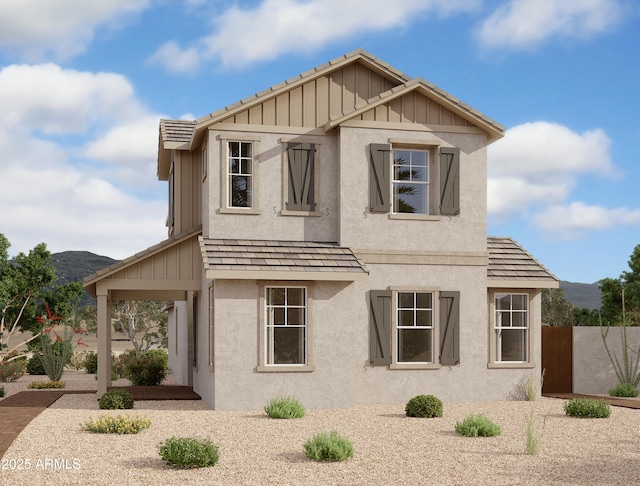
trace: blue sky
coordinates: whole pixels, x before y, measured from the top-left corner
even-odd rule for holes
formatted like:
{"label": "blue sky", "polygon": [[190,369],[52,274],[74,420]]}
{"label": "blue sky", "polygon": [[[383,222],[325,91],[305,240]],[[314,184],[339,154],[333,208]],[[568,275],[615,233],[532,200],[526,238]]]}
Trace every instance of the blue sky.
{"label": "blue sky", "polygon": [[513,237],[561,279],[587,283],[620,275],[640,237],[640,204],[638,166],[640,139],[640,5],[634,0],[259,0],[99,0],[91,3],[72,0],[2,0],[0,8],[0,231],[12,242],[11,255],[45,242],[51,251],[85,250],[119,259],[130,256],[166,238],[167,186],[155,178],[159,118],[196,119],[360,47],[412,77],[423,77],[508,128],[505,137],[488,148],[488,234]]}

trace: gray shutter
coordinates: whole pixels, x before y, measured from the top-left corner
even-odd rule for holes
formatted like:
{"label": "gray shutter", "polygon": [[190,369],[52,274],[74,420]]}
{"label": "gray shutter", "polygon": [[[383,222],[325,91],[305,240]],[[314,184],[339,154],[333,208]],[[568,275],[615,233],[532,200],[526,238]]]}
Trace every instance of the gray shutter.
{"label": "gray shutter", "polygon": [[459,200],[460,192],[460,158],[460,148],[454,148],[442,147],[440,150],[440,213],[444,215],[458,215],[460,212],[460,204]]}
{"label": "gray shutter", "polygon": [[287,147],[288,155],[288,195],[287,210],[310,211],[315,210],[314,191],[314,171],[315,145],[307,143],[289,143]]}
{"label": "gray shutter", "polygon": [[370,363],[373,365],[386,365],[391,364],[391,314],[392,310],[391,301],[391,291],[385,290],[370,290]]}
{"label": "gray shutter", "polygon": [[459,309],[460,291],[442,291],[440,294],[440,363],[443,365],[456,365],[460,363],[459,348],[459,341],[460,333],[459,328],[460,320]]}
{"label": "gray shutter", "polygon": [[390,170],[391,146],[387,144],[370,144],[369,192],[370,208],[371,212],[377,212],[388,213],[390,210]]}

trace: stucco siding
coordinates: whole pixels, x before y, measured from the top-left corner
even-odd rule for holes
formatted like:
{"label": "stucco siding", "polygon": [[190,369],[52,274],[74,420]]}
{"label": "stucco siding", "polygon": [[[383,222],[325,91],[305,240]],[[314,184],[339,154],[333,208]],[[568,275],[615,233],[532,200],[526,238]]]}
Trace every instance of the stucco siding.
{"label": "stucco siding", "polygon": [[[339,211],[337,189],[339,184],[337,142],[337,136],[286,136],[281,134],[210,131],[208,189],[209,197],[207,234],[203,232],[204,237],[219,237],[241,239],[270,239],[337,242]],[[284,199],[287,167],[285,157],[286,142],[300,141],[316,144],[315,177],[315,214],[302,217],[291,213],[287,215]],[[254,208],[248,211],[236,210],[231,214],[225,212],[227,193],[224,182],[227,161],[223,159],[225,142],[235,139],[240,140],[254,139],[254,163],[256,167],[254,186]]]}
{"label": "stucco siding", "polygon": [[[533,369],[488,369],[489,331],[487,313],[486,268],[482,266],[394,265],[371,265],[369,279],[353,283],[309,282],[309,362],[314,371],[302,372],[258,372],[260,337],[259,285],[257,281],[216,280],[215,331],[215,400],[209,405],[220,410],[245,409],[261,409],[270,398],[282,395],[294,395],[312,408],[346,408],[365,403],[402,403],[420,393],[432,393],[449,402],[499,400],[515,397],[518,385],[529,374],[539,373],[539,363]],[[431,288],[460,291],[460,365],[423,370],[402,370],[370,365],[369,350],[369,290],[391,287]],[[539,329],[533,329],[534,356],[539,356]],[[531,312],[539,316],[539,300],[534,299]]]}
{"label": "stucco siding", "polygon": [[[573,330],[573,392],[585,394],[605,394],[618,383],[614,368],[608,356],[604,345],[600,327],[587,327],[575,326]],[[607,336],[607,343],[612,354],[616,356],[618,360],[622,365],[622,327],[611,327]],[[640,347],[640,328],[631,327],[626,329],[628,346],[637,351]],[[637,356],[635,352],[629,350],[629,359],[633,362]]]}
{"label": "stucco siding", "polygon": [[[342,215],[340,222],[340,244],[357,249],[375,249],[429,251],[440,250],[466,252],[486,252],[486,153],[484,137],[475,135],[357,128],[340,128],[340,199]],[[456,216],[443,216],[428,220],[391,219],[390,213],[371,213],[369,201],[369,148],[372,143],[388,144],[392,139],[395,147],[402,146],[402,141],[460,148],[460,214]]]}

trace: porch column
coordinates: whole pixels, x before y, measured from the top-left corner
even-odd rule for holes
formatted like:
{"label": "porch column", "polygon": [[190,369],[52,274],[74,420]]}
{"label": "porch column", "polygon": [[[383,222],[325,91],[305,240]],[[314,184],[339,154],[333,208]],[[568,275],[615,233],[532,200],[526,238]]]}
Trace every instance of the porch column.
{"label": "porch column", "polygon": [[97,297],[97,316],[98,350],[98,384],[97,397],[100,398],[112,384],[111,377],[111,302],[107,294],[99,295]]}

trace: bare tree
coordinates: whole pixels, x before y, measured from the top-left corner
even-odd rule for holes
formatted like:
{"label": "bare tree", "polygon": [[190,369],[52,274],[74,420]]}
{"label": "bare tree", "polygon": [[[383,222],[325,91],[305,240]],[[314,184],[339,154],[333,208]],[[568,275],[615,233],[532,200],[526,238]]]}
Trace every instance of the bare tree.
{"label": "bare tree", "polygon": [[112,309],[113,328],[116,332],[120,332],[126,335],[132,343],[137,356],[147,351],[154,345],[162,347],[167,347],[167,324],[168,318],[167,313],[163,311],[164,302],[156,301],[114,301]]}

